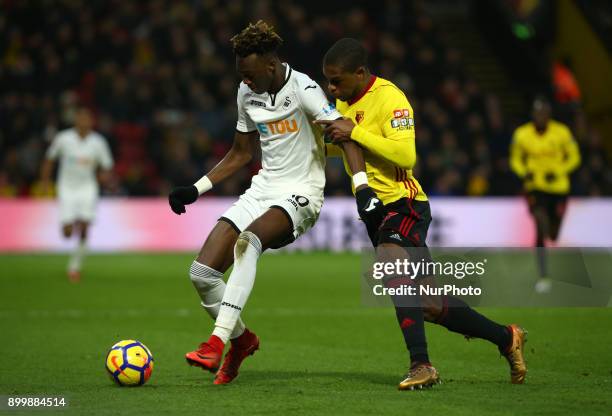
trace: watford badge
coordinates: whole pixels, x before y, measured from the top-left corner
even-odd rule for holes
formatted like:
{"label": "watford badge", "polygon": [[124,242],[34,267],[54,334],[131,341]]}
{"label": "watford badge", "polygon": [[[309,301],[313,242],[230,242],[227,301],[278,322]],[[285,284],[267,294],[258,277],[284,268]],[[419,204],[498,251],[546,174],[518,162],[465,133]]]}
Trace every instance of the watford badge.
{"label": "watford badge", "polygon": [[355,116],[355,120],[357,124],[361,124],[360,123],[364,118],[364,111],[357,111]]}

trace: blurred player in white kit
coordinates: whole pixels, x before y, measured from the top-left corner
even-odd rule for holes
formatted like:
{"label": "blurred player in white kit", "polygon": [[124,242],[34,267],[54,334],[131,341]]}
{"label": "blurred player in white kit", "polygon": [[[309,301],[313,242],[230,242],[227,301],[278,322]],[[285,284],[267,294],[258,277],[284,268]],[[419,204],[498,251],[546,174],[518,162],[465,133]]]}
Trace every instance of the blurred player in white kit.
{"label": "blurred player in white kit", "polygon": [[41,185],[45,194],[51,187],[51,178],[56,161],[59,161],[57,184],[57,190],[60,207],[60,219],[64,238],[70,238],[76,231],[79,240],[77,245],[71,254],[68,264],[68,276],[71,282],[79,282],[81,267],[86,251],[89,225],[94,219],[99,193],[98,175],[100,182],[104,183],[109,179],[113,163],[113,159],[108,145],[104,137],[93,130],[94,119],[91,110],[85,107],[79,107],[75,113],[75,127],[58,132],[48,149],[41,171]]}

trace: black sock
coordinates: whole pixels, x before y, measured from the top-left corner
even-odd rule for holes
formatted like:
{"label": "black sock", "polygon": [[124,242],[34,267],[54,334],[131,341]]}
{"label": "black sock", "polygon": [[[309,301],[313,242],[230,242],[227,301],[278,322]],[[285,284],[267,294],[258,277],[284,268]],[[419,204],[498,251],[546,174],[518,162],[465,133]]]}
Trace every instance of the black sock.
{"label": "black sock", "polygon": [[511,342],[511,336],[506,326],[501,325],[494,322],[477,312],[460,299],[450,296],[444,298],[445,303],[443,312],[436,322],[451,331],[456,332],[469,337],[481,338],[489,341],[497,345],[500,350],[504,350]]}
{"label": "black sock", "polygon": [[540,278],[544,278],[547,277],[547,271],[546,254],[545,250],[547,249],[543,246],[539,246],[537,247],[536,248],[536,253],[537,261],[539,276]]}
{"label": "black sock", "polygon": [[541,278],[547,277],[547,266],[546,259],[545,236],[548,235],[548,229],[549,227],[547,217],[542,213],[535,216],[536,224],[536,257],[539,276]]}
{"label": "black sock", "polygon": [[[416,363],[429,363],[424,325],[424,317],[422,307],[413,305],[420,305],[419,299],[415,297],[406,298],[405,296],[391,296],[393,302],[395,307],[396,316],[406,344],[407,349],[409,350],[411,363],[413,365]],[[387,287],[397,287],[402,284],[410,284],[413,282],[409,279],[393,279],[385,283]]]}
{"label": "black sock", "polygon": [[419,363],[430,363],[427,350],[427,344],[425,334],[423,313],[422,308],[412,307],[395,307],[396,314],[398,321],[401,330],[407,347],[410,353],[410,359],[412,364]]}

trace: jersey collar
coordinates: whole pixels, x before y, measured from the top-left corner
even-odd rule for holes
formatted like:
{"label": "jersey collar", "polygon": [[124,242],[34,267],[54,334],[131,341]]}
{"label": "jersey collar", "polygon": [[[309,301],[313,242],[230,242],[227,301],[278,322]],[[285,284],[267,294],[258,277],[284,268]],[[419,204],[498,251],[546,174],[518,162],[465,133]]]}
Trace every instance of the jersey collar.
{"label": "jersey collar", "polygon": [[284,64],[286,68],[285,75],[285,79],[283,83],[280,87],[277,93],[273,94],[269,93],[269,94],[271,101],[272,106],[276,105],[275,104],[277,94],[280,93],[285,86],[288,82],[291,76],[292,72],[292,70],[288,63],[282,63]]}
{"label": "jersey collar", "polygon": [[353,99],[348,101],[349,106],[354,104],[362,98],[370,89],[373,85],[377,78],[375,75],[371,75],[370,79],[368,83],[364,89]]}

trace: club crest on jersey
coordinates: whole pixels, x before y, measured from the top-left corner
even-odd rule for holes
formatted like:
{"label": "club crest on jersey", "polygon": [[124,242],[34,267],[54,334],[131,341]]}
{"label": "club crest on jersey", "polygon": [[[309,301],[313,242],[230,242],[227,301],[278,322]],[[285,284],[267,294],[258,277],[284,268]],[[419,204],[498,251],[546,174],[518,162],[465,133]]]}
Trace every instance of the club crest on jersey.
{"label": "club crest on jersey", "polygon": [[364,118],[364,111],[357,111],[355,117],[356,124],[360,124],[363,120]]}
{"label": "club crest on jersey", "polygon": [[288,97],[287,96],[283,104],[283,108],[288,109],[292,102],[290,98]]}
{"label": "club crest on jersey", "polygon": [[295,132],[299,130],[297,122],[294,118],[291,118],[282,120],[263,123],[257,123],[256,126],[258,130],[261,135],[267,135],[282,134],[291,133]]}

